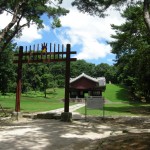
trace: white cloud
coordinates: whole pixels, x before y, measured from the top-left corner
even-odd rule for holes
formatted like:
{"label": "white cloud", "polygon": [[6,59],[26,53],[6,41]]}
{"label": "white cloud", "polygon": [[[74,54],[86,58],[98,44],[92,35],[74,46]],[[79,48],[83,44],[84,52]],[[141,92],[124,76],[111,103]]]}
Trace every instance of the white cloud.
{"label": "white cloud", "polygon": [[[45,31],[50,31],[50,27],[45,25],[44,24],[44,28],[43,29],[39,29],[38,31],[37,26],[36,24],[32,24],[29,28],[27,27],[25,27],[22,31],[22,36],[19,38],[15,38],[15,41],[18,42],[25,42],[30,43],[34,41],[35,40],[42,39],[42,32]],[[12,15],[5,12],[4,13],[0,15],[0,19],[1,21],[0,25],[0,29],[2,29],[7,26],[7,24],[11,21],[12,17]],[[21,24],[27,23],[26,22],[26,20],[24,19],[22,19]]]}
{"label": "white cloud", "polygon": [[60,34],[56,34],[58,37],[62,42],[63,43],[68,42],[72,44],[72,46],[77,45],[81,45],[82,47],[79,52],[77,56],[78,59],[95,59],[104,58],[107,54],[111,53],[111,47],[104,42],[100,42],[103,41],[108,41],[112,40],[110,36],[112,34],[114,34],[114,32],[111,28],[110,24],[116,24],[118,25],[124,22],[123,18],[121,18],[120,13],[111,9],[108,12],[110,15],[105,18],[94,17],[87,14],[88,13],[83,13],[79,12],[76,8],[72,8],[70,4],[69,3],[68,5],[66,0],[64,0],[64,5],[63,5],[65,8],[70,10],[70,12],[67,16],[63,16],[59,19],[61,19],[62,26],[65,27],[65,31],[63,28],[61,32],[59,29]]}
{"label": "white cloud", "polygon": [[12,15],[9,14],[5,12],[2,14],[0,14],[0,18],[1,22],[0,25],[0,29],[3,29],[11,20],[12,19]]}
{"label": "white cloud", "polygon": [[39,29],[38,31],[37,26],[37,25],[34,24],[32,25],[28,28],[29,27],[25,27],[22,32],[22,36],[19,38],[14,40],[17,42],[24,42],[31,43],[35,40],[39,40],[42,39],[42,32],[44,31],[48,31],[51,29],[47,26],[45,24],[43,29]]}
{"label": "white cloud", "polygon": [[[84,39],[86,40],[82,42],[84,42],[84,45],[81,52],[78,54],[77,53],[77,58],[80,59],[96,59],[104,57],[108,54],[110,53],[110,46],[108,45],[102,44],[104,43],[99,44],[96,40],[90,41],[92,39]],[[85,43],[86,42],[88,43]]]}
{"label": "white cloud", "polygon": [[39,32],[38,33],[36,25],[33,25],[29,28],[25,27],[22,32],[22,36],[19,38],[15,39],[16,42],[25,42],[29,43],[33,42],[33,41],[38,39],[42,39],[41,33],[40,35]]}

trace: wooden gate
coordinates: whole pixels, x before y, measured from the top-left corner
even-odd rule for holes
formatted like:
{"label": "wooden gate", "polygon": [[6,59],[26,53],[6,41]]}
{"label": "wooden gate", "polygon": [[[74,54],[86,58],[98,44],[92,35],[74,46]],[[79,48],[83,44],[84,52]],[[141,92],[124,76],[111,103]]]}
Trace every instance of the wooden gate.
{"label": "wooden gate", "polygon": [[66,45],[66,48],[64,48],[64,45],[59,45],[53,44],[53,46],[50,42],[49,46],[47,43],[45,43],[41,45],[41,50],[39,44],[36,47],[34,44],[32,48],[30,45],[28,49],[27,45],[24,50],[23,46],[21,46],[19,48],[19,53],[15,54],[14,55],[15,58],[13,62],[18,64],[18,68],[17,73],[18,74],[17,79],[16,98],[15,110],[16,112],[20,112],[20,106],[21,88],[22,69],[22,64],[25,63],[41,63],[60,62],[66,62],[66,66],[65,81],[65,99],[64,108],[64,112],[69,112],[69,90],[70,72],[70,62],[72,61],[76,61],[76,58],[71,58],[71,54],[76,54],[76,52],[75,51],[71,51],[71,45],[69,44]]}

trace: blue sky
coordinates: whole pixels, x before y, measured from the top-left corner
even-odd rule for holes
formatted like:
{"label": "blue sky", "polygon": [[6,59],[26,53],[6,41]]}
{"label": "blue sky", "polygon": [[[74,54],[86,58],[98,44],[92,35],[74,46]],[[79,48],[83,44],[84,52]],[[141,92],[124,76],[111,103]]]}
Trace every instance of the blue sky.
{"label": "blue sky", "polygon": [[[69,43],[71,44],[71,48],[73,51],[77,51],[77,56],[76,54],[77,59],[83,59],[87,61],[88,62],[96,64],[105,63],[109,63],[107,64],[111,65],[115,62],[112,61],[115,59],[115,55],[111,53],[111,49],[110,45],[108,45],[106,41],[109,41],[114,40],[109,36],[115,32],[111,29],[110,24],[114,24],[119,25],[123,23],[124,21],[123,19],[118,12],[112,9],[108,9],[108,14],[110,15],[105,18],[94,17],[89,15],[90,14],[84,13],[84,14],[80,12],[74,7],[71,6],[71,1],[73,0],[67,1],[69,0],[63,0],[63,2],[62,6],[65,8],[70,10],[69,14],[65,16],[61,16],[60,18],[62,26],[61,28],[53,29],[50,26],[50,21],[46,16],[42,16],[44,27],[43,29],[38,30],[36,25],[31,25],[30,28],[25,28],[22,33],[22,35],[19,39],[15,39],[15,41],[19,46],[21,45],[25,46],[26,45],[31,45],[39,43],[40,44],[44,42],[48,43],[65,44]],[[1,15],[0,16],[0,20],[4,20],[0,24],[0,29],[4,28],[11,19],[11,15],[5,13]],[[24,18],[23,23],[25,20]]]}

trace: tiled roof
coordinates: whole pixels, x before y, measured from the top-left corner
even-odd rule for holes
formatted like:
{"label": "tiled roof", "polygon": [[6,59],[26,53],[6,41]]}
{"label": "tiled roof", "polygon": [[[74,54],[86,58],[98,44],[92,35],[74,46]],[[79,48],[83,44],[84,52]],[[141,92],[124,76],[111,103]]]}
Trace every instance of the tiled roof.
{"label": "tiled roof", "polygon": [[83,77],[87,78],[88,79],[98,83],[98,80],[97,79],[87,75],[84,73],[82,73],[82,74],[76,77],[77,78],[72,78],[70,79],[70,83],[74,82],[79,79]]}

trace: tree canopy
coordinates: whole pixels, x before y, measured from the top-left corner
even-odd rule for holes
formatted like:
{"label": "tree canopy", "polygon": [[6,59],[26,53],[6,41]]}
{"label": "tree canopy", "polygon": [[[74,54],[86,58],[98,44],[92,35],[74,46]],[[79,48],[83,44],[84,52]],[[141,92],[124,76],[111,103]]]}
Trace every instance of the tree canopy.
{"label": "tree canopy", "polygon": [[[122,17],[126,18],[126,22],[123,24],[119,26],[115,25],[112,25],[112,27],[116,32],[116,34],[111,36],[116,40],[110,42],[110,44],[112,48],[112,52],[117,55],[116,56],[117,63],[116,64],[118,71],[118,77],[119,81],[127,85],[131,90],[130,90],[134,97],[140,98],[144,96],[147,100],[148,102],[150,98],[150,93],[149,89],[150,85],[150,78],[149,80],[150,72],[149,70],[150,66],[150,39],[148,35],[146,26],[143,21],[142,12],[142,5],[140,6],[131,6],[126,9],[122,15]],[[134,16],[139,16],[138,18]]]}
{"label": "tree canopy", "polygon": [[[137,6],[141,4],[142,4],[143,8],[142,7],[142,12],[144,20],[144,22],[146,25],[149,32],[150,34],[150,1],[148,0],[142,0],[144,1],[139,0],[133,1],[135,0],[73,0],[75,1],[71,4],[74,6],[78,6],[77,7],[80,11],[89,13],[91,15],[96,15],[102,17],[106,16],[106,10],[111,7],[112,7],[120,11],[123,6],[128,7],[133,6]],[[136,16],[137,18],[139,17],[137,16]]]}
{"label": "tree canopy", "polygon": [[[5,49],[8,44],[15,36],[19,36],[20,35],[23,28],[27,26],[28,27],[30,27],[31,24],[35,24],[39,27],[37,28],[43,28],[43,21],[41,18],[41,17],[43,14],[47,14],[48,17],[53,19],[52,27],[59,27],[61,26],[60,22],[58,18],[61,15],[66,15],[68,12],[69,11],[65,9],[60,7],[61,6],[56,5],[50,0],[1,0],[0,3],[0,14],[3,14],[1,13],[6,12],[12,15],[12,19],[11,20],[7,25],[7,26],[3,28],[0,32],[0,52]],[[55,2],[57,1],[57,3],[61,3],[61,0],[57,0]],[[27,21],[25,23],[21,21],[24,19]]]}

